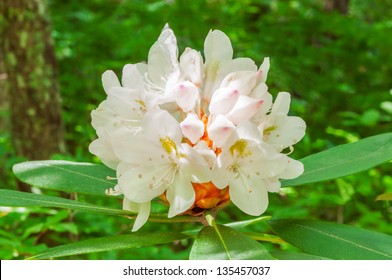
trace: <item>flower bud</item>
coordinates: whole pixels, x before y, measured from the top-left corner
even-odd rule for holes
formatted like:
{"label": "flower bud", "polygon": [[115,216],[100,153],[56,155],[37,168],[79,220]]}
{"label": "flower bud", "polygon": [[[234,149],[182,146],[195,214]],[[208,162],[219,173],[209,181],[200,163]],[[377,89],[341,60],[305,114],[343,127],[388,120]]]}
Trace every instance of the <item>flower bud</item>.
{"label": "flower bud", "polygon": [[197,86],[199,86],[204,76],[203,67],[203,61],[202,57],[200,53],[190,48],[186,48],[183,54],[181,55],[180,60],[180,67],[182,72],[185,76],[186,79],[188,79]]}

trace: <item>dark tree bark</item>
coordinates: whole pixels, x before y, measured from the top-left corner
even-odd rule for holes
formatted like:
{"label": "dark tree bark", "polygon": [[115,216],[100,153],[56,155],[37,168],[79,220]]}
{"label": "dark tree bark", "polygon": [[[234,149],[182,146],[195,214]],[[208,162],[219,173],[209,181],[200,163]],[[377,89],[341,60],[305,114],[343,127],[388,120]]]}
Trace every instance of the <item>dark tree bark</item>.
{"label": "dark tree bark", "polygon": [[[0,47],[0,136],[5,135],[9,132],[9,100],[7,90],[7,86],[6,82],[7,78],[7,75],[5,71],[4,59],[4,55]],[[0,152],[0,184],[7,184],[7,177],[8,171],[7,173],[6,166],[7,154]]]}
{"label": "dark tree bark", "polygon": [[[1,0],[0,6],[2,27],[1,32],[1,46],[5,58],[4,62],[8,85],[10,108],[11,129],[14,149],[17,156],[24,157],[30,160],[47,159],[53,154],[64,151],[63,130],[61,115],[53,41],[51,37],[51,26],[45,0]],[[26,186],[21,186],[21,190],[30,191]]]}
{"label": "dark tree bark", "polygon": [[349,0],[326,0],[325,3],[326,10],[331,11],[337,11],[341,14],[343,15],[347,15],[348,14],[349,4]]}

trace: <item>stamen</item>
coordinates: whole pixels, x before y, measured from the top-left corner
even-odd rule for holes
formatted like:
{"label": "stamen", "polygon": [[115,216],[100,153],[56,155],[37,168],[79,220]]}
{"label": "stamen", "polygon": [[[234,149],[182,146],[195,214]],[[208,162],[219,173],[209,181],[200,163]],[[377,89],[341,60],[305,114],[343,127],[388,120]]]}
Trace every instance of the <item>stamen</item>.
{"label": "stamen", "polygon": [[105,192],[106,195],[111,196],[117,196],[122,194],[123,193],[119,190],[115,190],[112,188],[108,189],[106,189]]}

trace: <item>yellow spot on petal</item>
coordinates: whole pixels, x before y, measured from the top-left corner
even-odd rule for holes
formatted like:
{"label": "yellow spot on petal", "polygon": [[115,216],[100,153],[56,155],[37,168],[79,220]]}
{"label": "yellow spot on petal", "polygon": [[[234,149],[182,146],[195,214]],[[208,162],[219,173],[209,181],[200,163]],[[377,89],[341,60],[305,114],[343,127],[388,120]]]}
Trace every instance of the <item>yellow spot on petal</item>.
{"label": "yellow spot on petal", "polygon": [[239,155],[241,157],[246,157],[251,155],[251,152],[247,147],[248,144],[246,140],[242,139],[241,139],[237,141],[230,147],[229,152],[234,156],[235,153]]}
{"label": "yellow spot on petal", "polygon": [[164,137],[160,138],[160,142],[162,146],[162,148],[170,155],[174,150],[177,154],[177,147],[174,141],[170,138],[166,136],[167,137]]}
{"label": "yellow spot on petal", "polygon": [[140,100],[135,100],[135,102],[139,103],[142,107],[146,107],[146,103],[145,105],[144,101]]}
{"label": "yellow spot on petal", "polygon": [[134,101],[142,106],[138,108],[140,109],[139,110],[143,112],[146,112],[147,110],[147,108],[145,102],[141,100],[136,100]]}
{"label": "yellow spot on petal", "polygon": [[270,127],[269,127],[264,130],[264,134],[269,134],[278,128],[277,126],[272,126]]}

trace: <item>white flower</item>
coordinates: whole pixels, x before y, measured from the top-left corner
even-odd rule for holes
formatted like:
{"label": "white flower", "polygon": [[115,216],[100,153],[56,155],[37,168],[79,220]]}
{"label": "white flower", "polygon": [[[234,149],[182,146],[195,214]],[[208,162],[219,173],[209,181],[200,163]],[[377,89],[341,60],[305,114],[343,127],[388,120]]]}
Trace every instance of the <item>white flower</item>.
{"label": "white flower", "polygon": [[288,116],[289,109],[290,103],[290,94],[286,92],[280,92],[277,97],[269,115],[266,115],[259,125],[259,129],[264,136],[264,141],[277,147],[278,150],[280,151],[285,148],[291,146],[295,144],[301,140],[305,134],[306,125],[304,121],[300,118],[295,116]]}
{"label": "white flower", "polygon": [[209,166],[202,156],[197,153],[189,144],[181,143],[182,137],[180,126],[177,121],[166,111],[160,110],[146,114],[143,124],[143,134],[138,136],[134,136],[130,134],[122,134],[122,136],[114,139],[114,150],[118,157],[121,161],[117,169],[118,187],[128,201],[139,204],[148,203],[154,198],[166,193],[166,197],[170,205],[168,217],[172,217],[186,211],[193,205],[195,197],[195,193],[191,182],[197,182],[201,183],[210,181],[211,173]]}
{"label": "white flower", "polygon": [[230,40],[223,32],[216,30],[209,32],[204,43],[204,62],[201,52],[188,48],[179,56],[176,37],[167,24],[149,51],[147,64],[128,64],[123,69],[121,84],[113,71],[105,71],[102,80],[107,97],[92,114],[92,124],[99,137],[90,144],[90,151],[99,157],[103,163],[116,170],[118,183],[115,188],[107,192],[113,195],[124,194],[123,208],[138,214],[133,227],[135,232],[149,219],[152,201],[157,198],[169,205],[168,217],[183,214],[199,214],[206,209],[220,207],[230,200],[243,211],[251,215],[261,215],[268,207],[268,192],[277,192],[280,188],[280,180],[294,178],[302,174],[304,165],[281,152],[298,142],[304,135],[306,125],[302,119],[288,115],[290,100],[289,93],[279,93],[274,103],[266,83],[270,62],[266,57],[259,68],[250,58],[233,58],[233,50]]}
{"label": "white flower", "polygon": [[225,188],[229,186],[230,197],[234,204],[247,214],[254,215],[260,215],[265,211],[268,205],[268,191],[274,191],[280,187],[279,178],[287,179],[292,176],[296,177],[303,172],[303,164],[275,151],[273,147],[265,143],[263,143],[256,126],[250,122],[248,122],[237,128],[236,133],[227,141],[226,145],[222,147],[222,151],[217,158],[217,163],[213,171],[213,175],[212,182],[219,188]]}

